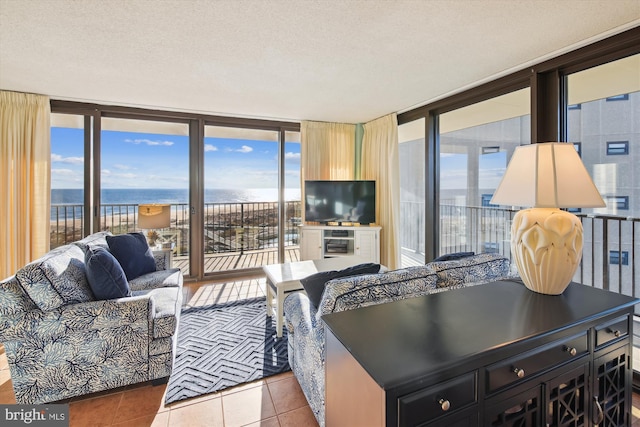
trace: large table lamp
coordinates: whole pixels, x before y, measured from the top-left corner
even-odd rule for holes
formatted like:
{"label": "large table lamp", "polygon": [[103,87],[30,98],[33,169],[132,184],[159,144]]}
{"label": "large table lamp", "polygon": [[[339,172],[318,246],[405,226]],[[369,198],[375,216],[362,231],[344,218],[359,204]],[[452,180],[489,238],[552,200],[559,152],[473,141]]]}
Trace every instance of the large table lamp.
{"label": "large table lamp", "polygon": [[169,227],[170,223],[170,216],[171,212],[169,204],[140,204],[138,207],[138,224],[139,228],[149,230],[147,235],[148,241],[150,246],[154,246],[156,242],[157,236],[155,230]]}
{"label": "large table lamp", "polygon": [[580,219],[573,214],[558,208],[581,208],[606,206],[601,196],[572,144],[551,142],[532,144],[516,148],[503,177],[491,200],[492,204],[506,205],[532,208],[519,210],[514,217],[511,228],[511,250],[520,276],[526,287],[535,292],[552,295],[560,295],[571,281],[582,257],[583,239],[583,229]]}

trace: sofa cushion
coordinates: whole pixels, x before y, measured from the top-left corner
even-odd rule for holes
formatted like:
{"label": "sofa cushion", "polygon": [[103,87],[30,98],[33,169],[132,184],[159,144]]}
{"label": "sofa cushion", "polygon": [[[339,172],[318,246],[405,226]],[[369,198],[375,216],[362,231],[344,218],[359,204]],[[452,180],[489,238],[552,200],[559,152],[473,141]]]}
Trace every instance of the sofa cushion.
{"label": "sofa cushion", "polygon": [[156,270],[154,257],[142,233],[130,233],[114,236],[106,236],[106,240],[111,252],[121,265],[128,281],[142,275]]}
{"label": "sofa cushion", "polygon": [[510,273],[510,263],[508,259],[498,254],[484,253],[462,258],[457,260],[453,260],[427,263],[428,266],[437,272],[438,280],[438,287],[447,287],[472,283],[477,283],[493,281],[509,277]]}
{"label": "sofa cushion", "polygon": [[136,291],[166,287],[173,287],[182,286],[183,281],[183,277],[179,268],[170,268],[172,269],[160,270],[145,274],[129,281],[129,285],[132,290]]}
{"label": "sofa cushion", "polygon": [[89,246],[85,255],[85,263],[87,279],[95,297],[100,300],[112,299],[130,296],[131,292],[123,270],[121,266],[114,256],[106,249],[100,246]]}
{"label": "sofa cushion", "polygon": [[79,247],[72,245],[65,245],[52,250],[39,259],[25,266],[16,273],[16,278],[24,290],[40,310],[47,311],[53,310],[63,305],[92,301],[95,299],[87,281],[84,259],[84,252]]}
{"label": "sofa cushion", "polygon": [[342,270],[326,271],[317,273],[300,280],[300,281],[310,300],[314,307],[318,307],[320,303],[322,295],[324,291],[326,282],[334,279],[359,275],[378,273],[381,265],[373,263],[365,263],[346,268]]}

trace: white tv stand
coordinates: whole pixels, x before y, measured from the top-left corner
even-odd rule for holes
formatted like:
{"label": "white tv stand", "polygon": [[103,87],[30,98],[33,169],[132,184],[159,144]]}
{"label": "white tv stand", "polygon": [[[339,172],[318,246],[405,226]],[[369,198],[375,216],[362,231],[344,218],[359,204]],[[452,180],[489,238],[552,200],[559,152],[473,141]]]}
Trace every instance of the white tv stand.
{"label": "white tv stand", "polygon": [[352,256],[356,255],[370,262],[380,263],[380,226],[336,226],[314,225],[302,225],[300,229],[300,252],[301,260],[312,260],[335,257]]}

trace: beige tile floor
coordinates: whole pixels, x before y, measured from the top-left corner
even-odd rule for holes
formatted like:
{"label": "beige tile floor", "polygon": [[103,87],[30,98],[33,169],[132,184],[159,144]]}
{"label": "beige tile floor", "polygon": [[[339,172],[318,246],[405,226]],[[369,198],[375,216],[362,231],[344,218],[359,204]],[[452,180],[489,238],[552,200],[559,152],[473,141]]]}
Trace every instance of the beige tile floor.
{"label": "beige tile floor", "polygon": [[[289,372],[228,389],[223,391],[178,402],[165,406],[164,399],[166,385],[156,386],[144,383],[69,400],[71,427],[99,426],[164,427],[199,426],[214,427],[257,426],[268,427],[295,427],[318,426],[294,375]],[[225,302],[243,298],[251,298],[265,295],[263,277],[230,282],[195,284],[184,284],[185,305],[196,306]],[[7,361],[0,345],[0,404],[15,403]],[[640,427],[640,393],[633,393],[633,427]]]}

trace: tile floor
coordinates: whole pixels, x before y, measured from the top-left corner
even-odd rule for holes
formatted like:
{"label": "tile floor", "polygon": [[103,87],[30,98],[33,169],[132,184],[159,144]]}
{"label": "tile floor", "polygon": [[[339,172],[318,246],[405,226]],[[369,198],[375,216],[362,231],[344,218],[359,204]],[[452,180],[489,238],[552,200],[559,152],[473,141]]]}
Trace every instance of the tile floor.
{"label": "tile floor", "polygon": [[[232,427],[236,426],[267,427],[295,427],[318,426],[294,375],[289,372],[225,390],[221,392],[198,397],[164,406],[164,396],[166,385],[156,386],[144,383],[69,400],[70,427],[111,426],[152,427],[199,427]],[[238,299],[264,296],[264,277],[231,282],[192,284],[184,284],[185,305],[195,306],[226,302]],[[2,346],[0,346],[0,404],[15,403],[7,361]],[[633,427],[640,427],[640,393],[633,393]]]}

